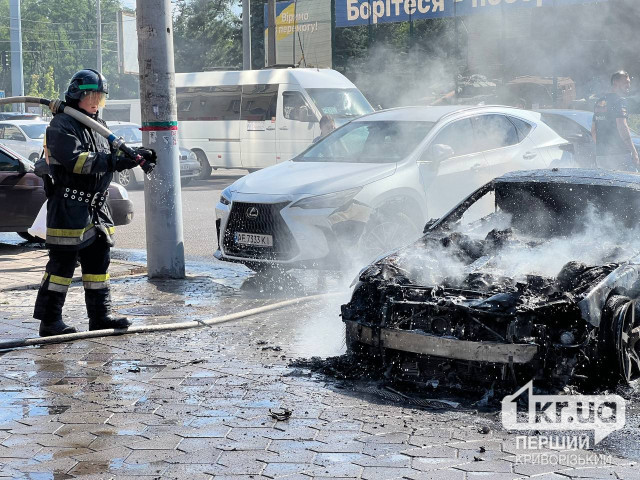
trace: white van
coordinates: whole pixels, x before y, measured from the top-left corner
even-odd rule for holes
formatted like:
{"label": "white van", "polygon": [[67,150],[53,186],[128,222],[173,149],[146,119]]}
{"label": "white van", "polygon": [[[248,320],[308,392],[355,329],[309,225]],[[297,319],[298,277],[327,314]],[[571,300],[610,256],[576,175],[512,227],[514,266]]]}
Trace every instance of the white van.
{"label": "white van", "polygon": [[101,112],[101,118],[106,121],[130,122],[140,125],[141,123],[141,114],[140,99],[127,99],[125,100],[107,100],[105,106]]}
{"label": "white van", "polygon": [[180,144],[196,153],[203,167],[203,177],[209,176],[212,168],[242,168],[253,170],[269,166],[290,159],[304,150],[320,135],[319,121],[323,114],[334,116],[337,126],[361,115],[372,112],[373,108],[353,83],[336,71],[328,69],[265,69],[267,70],[205,72],[176,74],[176,85]]}

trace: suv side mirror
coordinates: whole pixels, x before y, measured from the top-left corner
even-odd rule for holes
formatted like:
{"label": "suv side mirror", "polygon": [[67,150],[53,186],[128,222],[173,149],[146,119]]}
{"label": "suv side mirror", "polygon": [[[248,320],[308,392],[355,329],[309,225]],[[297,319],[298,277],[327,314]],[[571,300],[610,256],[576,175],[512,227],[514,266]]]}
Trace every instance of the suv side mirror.
{"label": "suv side mirror", "polygon": [[429,147],[422,155],[418,161],[418,163],[429,164],[434,164],[436,165],[445,160],[454,156],[454,151],[452,147],[448,145],[444,144],[436,144]]}
{"label": "suv side mirror", "polygon": [[17,170],[19,174],[25,174],[29,172],[29,169],[26,164],[21,161],[18,161],[18,168]]}

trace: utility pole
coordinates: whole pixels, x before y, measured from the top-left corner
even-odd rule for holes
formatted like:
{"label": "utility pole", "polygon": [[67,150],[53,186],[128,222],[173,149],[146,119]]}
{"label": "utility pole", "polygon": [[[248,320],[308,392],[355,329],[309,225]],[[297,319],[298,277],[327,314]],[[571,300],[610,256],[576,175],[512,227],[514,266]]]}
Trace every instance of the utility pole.
{"label": "utility pole", "polygon": [[268,59],[267,66],[270,67],[277,63],[276,54],[276,0],[268,0]]}
{"label": "utility pole", "polygon": [[252,70],[251,51],[251,27],[250,0],[242,0],[242,10],[243,32],[243,70]]}
{"label": "utility pole", "polygon": [[100,0],[96,0],[96,7],[97,11],[96,15],[97,19],[97,71],[102,73],[102,62],[101,39],[101,11]]}
{"label": "utility pole", "polygon": [[[22,51],[21,17],[20,4],[20,0],[10,0],[10,24],[11,30],[10,34],[11,56],[11,60],[12,96],[24,96],[23,62]],[[24,112],[24,104],[13,104],[14,111]]]}
{"label": "utility pole", "polygon": [[138,52],[143,141],[144,146],[155,150],[158,156],[156,169],[145,180],[145,203],[148,278],[184,278],[185,270],[178,137],[172,21],[170,0],[136,0],[138,43]]}

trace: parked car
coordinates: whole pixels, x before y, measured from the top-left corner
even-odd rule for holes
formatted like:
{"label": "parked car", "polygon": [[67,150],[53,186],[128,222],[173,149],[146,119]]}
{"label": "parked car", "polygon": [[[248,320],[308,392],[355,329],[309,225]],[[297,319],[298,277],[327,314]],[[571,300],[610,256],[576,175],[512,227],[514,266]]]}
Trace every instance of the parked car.
{"label": "parked car", "polygon": [[[430,379],[452,385],[474,379],[525,382],[535,377],[561,386],[573,381],[588,380],[630,382],[640,377],[640,303],[640,260],[637,227],[639,223],[640,175],[578,168],[511,172],[484,185],[427,228],[424,237],[364,268],[358,278],[350,302],[341,307],[348,347],[353,353],[376,356],[405,370],[415,379]],[[492,213],[479,219],[474,210],[485,197],[490,197],[495,205]]]}
{"label": "parked car", "polygon": [[[186,186],[195,178],[199,177],[201,171],[201,167],[195,154],[188,149],[180,147],[179,152],[180,163],[181,185]],[[123,137],[127,145],[134,147],[142,145],[142,137],[140,129],[140,125],[134,123],[114,121],[115,122],[106,122],[109,128],[116,136]],[[135,167],[134,169],[126,170],[114,173],[114,180],[125,188],[132,189],[143,187],[144,181],[144,173],[140,167]]]}
{"label": "parked car", "polygon": [[0,122],[0,143],[8,147],[33,162],[39,158],[43,148],[44,137],[48,122],[31,120],[6,120]]}
{"label": "parked car", "polygon": [[358,118],[336,130],[293,159],[245,176],[224,190],[216,209],[218,240],[217,259],[245,263],[256,270],[276,264],[283,268],[306,267],[339,267],[354,255],[361,255],[367,260],[413,239],[421,232],[427,218],[441,215],[466,195],[494,177],[513,170],[559,166],[568,143],[540,120],[540,113],[505,107],[450,107],[406,107],[377,112]]}
{"label": "parked car", "polygon": [[[26,232],[32,225],[39,211],[46,199],[42,179],[33,173],[33,166],[31,162],[5,146],[0,145],[0,209],[3,213],[0,217],[0,232],[15,232],[29,241],[36,240]],[[112,182],[109,188],[108,203],[111,209],[115,225],[125,225],[131,222],[133,218],[133,204],[128,198],[126,189]]]}
{"label": "parked car", "polygon": [[0,120],[29,120],[40,121],[44,119],[41,116],[33,113],[11,112],[0,112]]}
{"label": "parked car", "polygon": [[[574,146],[574,153],[575,161],[581,166],[587,168],[595,167],[595,146],[591,134],[591,128],[593,116],[593,112],[577,110],[544,109],[539,111],[542,116],[542,120],[561,136],[571,142]],[[637,149],[640,150],[640,134],[631,129],[632,140]]]}

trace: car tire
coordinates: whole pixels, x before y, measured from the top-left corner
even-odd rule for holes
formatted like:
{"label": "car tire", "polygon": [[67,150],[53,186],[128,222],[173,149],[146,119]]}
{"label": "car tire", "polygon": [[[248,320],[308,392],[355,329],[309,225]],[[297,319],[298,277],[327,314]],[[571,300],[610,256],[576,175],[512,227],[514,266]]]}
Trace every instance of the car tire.
{"label": "car tire", "polygon": [[136,181],[134,173],[131,169],[127,169],[120,172],[115,172],[114,181],[124,187],[125,189],[132,190],[136,189],[140,187],[139,183]]}
{"label": "car tire", "polygon": [[[640,327],[640,314],[637,303],[626,296],[616,295],[611,295],[607,301],[603,310],[600,328],[600,356],[604,363],[605,372],[617,371],[619,380],[628,385],[640,377]],[[609,374],[607,379],[611,380]]]}
{"label": "car tire", "polygon": [[33,153],[33,154],[29,156],[29,160],[33,163],[35,163],[40,157],[40,155],[36,153]]}
{"label": "car tire", "polygon": [[211,175],[212,169],[211,165],[210,165],[206,155],[203,151],[199,150],[193,150],[194,154],[195,153],[201,168],[200,176],[199,174],[198,178],[202,180],[208,179]]}
{"label": "car tire", "polygon": [[370,262],[382,254],[390,250],[401,246],[412,240],[420,233],[420,229],[416,225],[412,219],[405,213],[401,211],[393,211],[389,208],[373,213],[369,221],[365,226],[362,234],[358,242],[358,251],[362,261]]}
{"label": "car tire", "polygon": [[45,239],[39,238],[41,237],[31,235],[27,232],[16,232],[19,236],[28,242],[33,243],[45,243]]}

